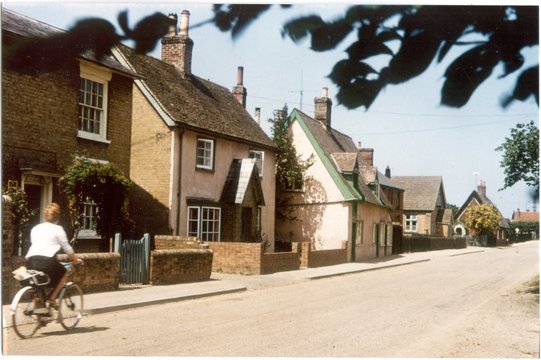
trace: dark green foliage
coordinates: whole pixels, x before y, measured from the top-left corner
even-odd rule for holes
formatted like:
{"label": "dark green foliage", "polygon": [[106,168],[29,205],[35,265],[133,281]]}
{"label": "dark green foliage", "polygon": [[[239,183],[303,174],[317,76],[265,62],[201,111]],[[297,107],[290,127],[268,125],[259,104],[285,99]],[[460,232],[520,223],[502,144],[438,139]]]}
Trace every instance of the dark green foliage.
{"label": "dark green foliage", "polygon": [[504,186],[501,190],[508,188],[520,181],[524,181],[529,186],[534,187],[538,196],[539,186],[539,130],[534,121],[527,124],[517,124],[516,127],[511,129],[511,135],[504,140],[506,141],[495,150],[503,152],[502,158],[500,165],[504,170],[505,175]]}
{"label": "dark green foliage", "polygon": [[[329,76],[339,89],[337,96],[339,102],[349,108],[365,107],[369,108],[380,92],[389,84],[401,84],[424,73],[434,61],[441,62],[452,49],[462,47],[463,51],[451,64],[444,73],[445,81],[441,91],[441,103],[447,106],[460,108],[468,102],[477,88],[490,76],[499,64],[503,64],[502,78],[522,69],[519,79],[510,93],[502,102],[502,106],[507,106],[514,100],[524,101],[533,95],[538,104],[538,91],[539,85],[538,66],[523,70],[524,59],[520,52],[524,48],[538,45],[539,37],[538,7],[532,6],[377,6],[357,5],[349,8],[341,18],[326,21],[316,15],[302,16],[284,23],[282,34],[297,42],[310,37],[313,51],[324,51],[334,49],[351,33],[357,33],[357,39],[345,50],[349,58],[337,62]],[[269,6],[235,5],[224,11],[223,5],[216,5],[214,22],[222,32],[231,30],[234,38],[256,18],[269,9]],[[371,68],[366,61],[385,54],[390,57],[389,63],[377,71]],[[392,52],[390,45],[393,41],[399,43],[398,50]],[[226,26],[221,22],[227,17]]]}
{"label": "dark green foliage", "polygon": [[268,120],[272,125],[271,131],[273,140],[277,146],[278,150],[276,157],[276,179],[281,184],[291,184],[303,178],[305,172],[313,163],[313,155],[307,160],[301,160],[288,134],[287,113],[288,109],[286,105],[282,110],[274,112],[274,118]]}
{"label": "dark green foliage", "polygon": [[8,48],[3,49],[4,61],[9,68],[18,72],[33,75],[55,71],[74,64],[77,57],[90,51],[99,62],[103,57],[111,54],[111,48],[124,39],[130,39],[134,41],[136,50],[142,53],[150,52],[155,46],[156,42],[162,38],[167,32],[172,20],[163,14],[159,13],[146,17],[137,24],[133,30],[128,27],[127,11],[123,11],[118,17],[119,24],[125,33],[124,35],[117,34],[114,26],[109,21],[98,18],[89,18],[80,20],[66,32],[46,37],[21,38]]}
{"label": "dark green foliage", "polygon": [[122,209],[131,184],[130,180],[123,175],[110,163],[101,163],[90,160],[85,156],[75,155],[71,166],[59,180],[60,189],[66,195],[71,220],[75,233],[72,242],[74,242],[81,225],[85,202],[89,199],[94,201],[97,205],[96,224],[96,232],[105,240],[109,239],[116,232],[121,231],[124,217]]}

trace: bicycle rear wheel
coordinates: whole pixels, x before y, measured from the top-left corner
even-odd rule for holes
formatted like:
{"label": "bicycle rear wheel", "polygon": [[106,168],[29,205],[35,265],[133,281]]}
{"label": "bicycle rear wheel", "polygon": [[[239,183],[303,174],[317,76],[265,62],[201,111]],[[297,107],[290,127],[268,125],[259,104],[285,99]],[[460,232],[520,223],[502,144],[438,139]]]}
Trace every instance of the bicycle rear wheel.
{"label": "bicycle rear wheel", "polygon": [[[35,333],[42,325],[40,315],[33,314],[34,306],[35,303],[44,304],[43,300],[40,293],[34,288],[29,287],[19,290],[14,299],[14,302],[11,307],[12,315],[12,322],[15,332],[19,337],[24,339],[32,337]],[[33,302],[35,298],[37,302]]]}
{"label": "bicycle rear wheel", "polygon": [[83,313],[83,293],[81,289],[77,284],[72,283],[65,286],[60,295],[60,301],[58,309],[58,315],[61,325],[67,330],[73,329],[78,323],[82,317]]}

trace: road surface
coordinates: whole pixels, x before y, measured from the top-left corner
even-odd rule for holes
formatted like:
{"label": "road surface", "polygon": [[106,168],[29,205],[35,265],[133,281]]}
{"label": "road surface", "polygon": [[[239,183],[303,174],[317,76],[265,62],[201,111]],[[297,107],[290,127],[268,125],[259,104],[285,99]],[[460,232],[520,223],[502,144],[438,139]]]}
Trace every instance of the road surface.
{"label": "road surface", "polygon": [[66,332],[57,324],[50,324],[30,340],[19,340],[10,329],[4,330],[4,355],[51,355],[198,356],[343,357],[539,357],[539,296],[528,292],[532,279],[538,278],[538,241],[512,247],[487,249],[483,252],[451,257],[440,257],[428,262],[277,287],[252,290],[246,292],[146,307],[85,317],[74,331]]}

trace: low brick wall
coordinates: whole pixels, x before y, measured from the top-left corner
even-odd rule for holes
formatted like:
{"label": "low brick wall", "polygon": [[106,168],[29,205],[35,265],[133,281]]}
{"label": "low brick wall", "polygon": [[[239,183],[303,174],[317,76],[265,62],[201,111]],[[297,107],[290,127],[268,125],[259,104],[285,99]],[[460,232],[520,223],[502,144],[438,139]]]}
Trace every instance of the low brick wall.
{"label": "low brick wall", "polygon": [[200,249],[203,245],[199,243],[196,237],[171,236],[161,235],[155,235],[154,240],[155,250],[160,250],[183,249]]}
{"label": "low brick wall", "polygon": [[300,266],[303,268],[312,268],[326,266],[330,266],[349,262],[348,261],[348,257],[347,248],[345,247],[345,243],[343,244],[344,248],[340,249],[320,250],[312,250],[310,242],[302,242],[300,245],[302,249],[301,252]]}
{"label": "low brick wall", "polygon": [[277,272],[286,271],[298,270],[300,267],[300,248],[297,243],[292,243],[292,252],[268,253],[264,253],[262,258],[260,274],[269,274]]}
{"label": "low brick wall", "polygon": [[177,283],[201,281],[210,279],[212,270],[213,256],[213,252],[208,249],[171,249],[167,250],[155,250],[151,252],[150,265],[150,281],[152,285],[173,284]]}
{"label": "low brick wall", "polygon": [[262,243],[250,243],[228,242],[209,242],[208,247],[214,252],[212,267],[212,271],[218,272],[238,274],[248,275],[261,274],[261,265],[264,248]]}
{"label": "low brick wall", "polygon": [[[91,292],[115,290],[119,289],[120,273],[120,253],[84,253],[76,255],[85,262],[85,266],[76,266],[75,272],[72,279],[81,286],[84,292],[88,293]],[[68,255],[62,254],[57,257],[61,261],[69,261]]]}

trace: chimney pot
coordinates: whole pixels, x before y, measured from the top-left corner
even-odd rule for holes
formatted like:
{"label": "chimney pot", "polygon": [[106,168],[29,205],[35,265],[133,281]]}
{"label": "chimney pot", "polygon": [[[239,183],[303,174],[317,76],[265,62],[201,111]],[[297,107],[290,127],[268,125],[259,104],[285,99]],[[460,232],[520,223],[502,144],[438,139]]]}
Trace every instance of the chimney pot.
{"label": "chimney pot", "polygon": [[387,178],[391,178],[391,170],[389,166],[387,166],[385,171],[385,175]]}
{"label": "chimney pot", "polygon": [[169,26],[168,32],[166,36],[169,37],[171,37],[177,35],[177,30],[178,18],[177,14],[173,13],[169,13],[168,17],[175,22]]}
{"label": "chimney pot", "polygon": [[258,106],[257,108],[256,106],[255,111],[254,119],[259,126],[260,123],[260,110],[261,110]]}
{"label": "chimney pot", "polygon": [[243,75],[244,67],[242,66],[238,66],[237,75],[237,85],[243,85]]}
{"label": "chimney pot", "polygon": [[186,10],[185,10],[181,12],[180,31],[180,36],[187,37],[189,36],[189,20],[190,12]]}

